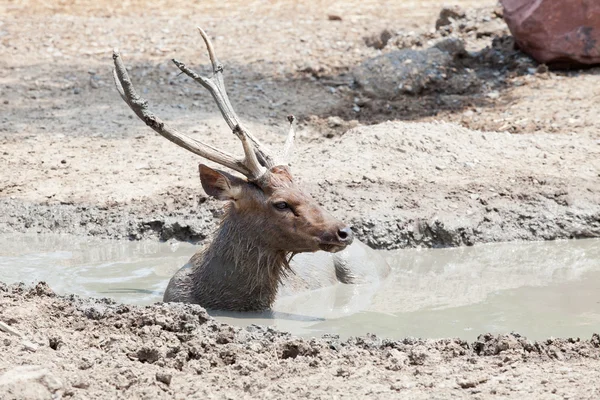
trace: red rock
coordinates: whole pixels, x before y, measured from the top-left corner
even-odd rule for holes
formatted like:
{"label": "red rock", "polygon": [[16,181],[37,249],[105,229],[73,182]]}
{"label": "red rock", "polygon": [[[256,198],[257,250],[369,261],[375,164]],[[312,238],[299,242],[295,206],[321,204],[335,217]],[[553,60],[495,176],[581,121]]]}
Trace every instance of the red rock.
{"label": "red rock", "polygon": [[564,67],[586,64],[587,65],[600,63],[600,0],[500,0],[504,10],[504,18],[519,47],[539,62]]}

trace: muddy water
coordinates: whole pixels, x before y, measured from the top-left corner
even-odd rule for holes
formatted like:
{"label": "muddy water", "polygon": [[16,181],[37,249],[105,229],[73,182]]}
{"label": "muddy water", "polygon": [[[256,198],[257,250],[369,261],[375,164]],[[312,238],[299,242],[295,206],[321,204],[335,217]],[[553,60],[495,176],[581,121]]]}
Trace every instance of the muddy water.
{"label": "muddy water", "polygon": [[[424,337],[459,337],[471,340],[480,332],[500,333],[516,331],[533,339],[572,336],[588,337],[594,332],[600,331],[600,240],[590,240],[480,245],[468,248],[433,250],[406,250],[387,253],[393,268],[392,276],[381,284],[356,286],[341,285],[279,300],[270,314],[218,314],[219,319],[240,326],[255,323],[273,326],[299,335],[312,336],[335,332],[343,337],[371,333],[392,338],[409,336]],[[57,292],[99,297],[110,297],[123,302],[138,304],[148,304],[161,300],[163,291],[171,275],[188,260],[197,248],[186,243],[170,243],[113,241],[57,235],[0,235],[0,280],[9,283],[21,281],[29,283],[44,280]]]}

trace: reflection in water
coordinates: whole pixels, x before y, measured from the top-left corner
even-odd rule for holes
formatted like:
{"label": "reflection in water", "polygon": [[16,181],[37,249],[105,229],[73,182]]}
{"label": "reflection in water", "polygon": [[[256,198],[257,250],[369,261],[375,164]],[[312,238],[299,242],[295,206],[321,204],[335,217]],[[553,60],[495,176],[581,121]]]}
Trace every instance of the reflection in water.
{"label": "reflection in water", "polygon": [[[394,270],[385,282],[374,285],[340,285],[278,299],[273,311],[266,313],[215,313],[220,320],[243,326],[253,323],[269,325],[301,335],[319,335],[325,333],[337,333],[344,336],[372,333],[395,338],[407,336],[436,337],[458,336],[471,340],[479,333],[517,331],[531,338],[541,338],[549,336],[588,336],[600,330],[600,240],[590,240],[479,245],[467,248],[431,250],[405,250],[386,253]],[[115,241],[54,235],[0,235],[0,272],[4,282],[33,282],[45,279],[56,292],[99,297],[110,297],[122,302],[144,304],[160,301],[165,287],[172,274],[189,259],[198,247],[183,243],[170,244],[146,241],[139,242]]]}
{"label": "reflection in water", "polygon": [[168,244],[151,241],[115,241],[60,235],[14,235],[0,235],[0,262],[1,280],[9,283],[21,281],[28,283],[44,280],[59,294],[74,293],[80,295],[99,297],[110,297],[125,302],[139,304],[149,304],[161,300],[166,283],[177,269],[187,262],[195,247],[185,243]]}

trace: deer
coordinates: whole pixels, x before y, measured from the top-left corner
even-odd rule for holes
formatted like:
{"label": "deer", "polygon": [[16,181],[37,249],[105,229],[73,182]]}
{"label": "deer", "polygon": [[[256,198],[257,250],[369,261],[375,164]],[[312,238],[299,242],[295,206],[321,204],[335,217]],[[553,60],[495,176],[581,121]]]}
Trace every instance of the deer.
{"label": "deer", "polygon": [[383,279],[389,272],[389,264],[371,248],[355,239],[351,227],[330,215],[308,194],[301,189],[292,176],[289,165],[295,142],[294,116],[288,116],[289,129],[281,151],[274,154],[244,126],[233,108],[226,91],[223,74],[223,64],[218,60],[212,43],[205,31],[197,27],[206,47],[212,68],[212,77],[201,76],[176,59],[172,60],[180,71],[202,86],[211,94],[228,126],[241,143],[244,156],[239,157],[188,136],[169,126],[149,109],[148,102],[138,95],[129,76],[118,49],[113,51],[115,85],[122,99],[144,123],[166,139],[195,154],[241,175],[212,168],[201,162],[198,167],[201,184],[207,195],[225,202],[223,217],[210,242],[192,256],[188,263],[175,273],[168,284],[163,297],[164,302],[196,303],[209,310],[238,311],[269,311],[279,292],[284,295],[339,283],[351,284]]}

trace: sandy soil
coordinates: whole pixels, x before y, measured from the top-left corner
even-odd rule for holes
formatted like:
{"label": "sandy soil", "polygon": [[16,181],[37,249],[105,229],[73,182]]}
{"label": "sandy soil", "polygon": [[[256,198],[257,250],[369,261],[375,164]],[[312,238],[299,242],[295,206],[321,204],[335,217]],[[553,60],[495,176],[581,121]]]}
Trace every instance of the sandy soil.
{"label": "sandy soil", "polygon": [[[200,24],[209,32],[225,65],[229,94],[242,119],[271,146],[280,146],[286,129],[285,116],[291,113],[299,118],[298,150],[292,167],[297,177],[331,212],[353,224],[358,236],[375,248],[470,245],[478,242],[600,237],[600,136],[595,104],[600,92],[600,68],[577,71],[547,71],[513,49],[493,1],[456,1],[470,12],[466,19],[436,32],[434,26],[443,1],[254,2],[158,2],[146,7],[141,1],[47,2],[33,0],[0,2],[0,210],[0,232],[58,232],[132,239],[151,237],[201,242],[208,237],[220,214],[220,205],[203,194],[197,178],[197,158],[168,143],[137,121],[113,88],[110,75],[112,47],[119,47],[138,87],[161,117],[182,130],[229,149],[239,149],[205,90],[179,75],[168,59],[175,57],[205,72],[208,62],[193,27]],[[80,398],[167,397],[206,392],[208,398],[273,397],[391,397],[436,398],[499,395],[518,398],[597,398],[598,341],[561,341],[515,345],[499,355],[459,341],[390,343],[376,339],[361,339],[342,345],[329,338],[308,343],[276,332],[238,331],[207,319],[201,309],[162,307],[142,309],[114,305],[99,313],[86,311],[85,301],[45,296],[46,290],[2,289],[0,320],[23,331],[42,347],[30,354],[9,334],[0,332],[5,348],[0,364],[1,398],[47,398],[53,394]],[[356,70],[367,60],[405,48],[421,52],[445,37],[461,38],[470,54],[448,64],[446,79],[393,99],[379,97],[356,84]],[[373,47],[386,29],[391,35],[381,51]],[[515,344],[515,338],[488,339],[490,348],[503,340]],[[16,374],[39,384],[16,382]]]}

